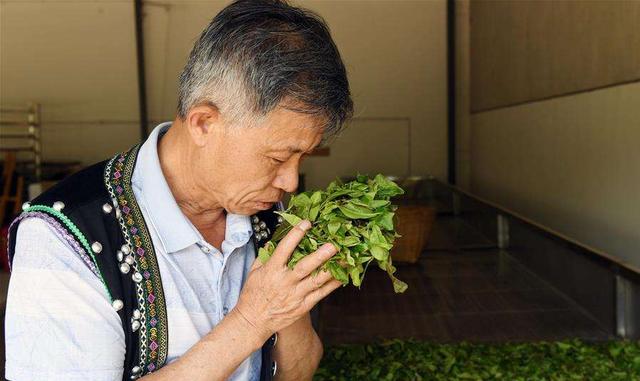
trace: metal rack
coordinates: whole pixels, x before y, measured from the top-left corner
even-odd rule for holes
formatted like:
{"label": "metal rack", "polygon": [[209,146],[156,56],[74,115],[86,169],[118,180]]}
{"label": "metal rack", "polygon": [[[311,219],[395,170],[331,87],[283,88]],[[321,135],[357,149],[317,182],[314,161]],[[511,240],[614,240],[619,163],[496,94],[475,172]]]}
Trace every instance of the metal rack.
{"label": "metal rack", "polygon": [[0,150],[6,158],[9,153],[15,154],[19,162],[27,166],[32,173],[34,181],[40,181],[42,174],[41,133],[41,104],[31,103],[25,108],[0,108]]}

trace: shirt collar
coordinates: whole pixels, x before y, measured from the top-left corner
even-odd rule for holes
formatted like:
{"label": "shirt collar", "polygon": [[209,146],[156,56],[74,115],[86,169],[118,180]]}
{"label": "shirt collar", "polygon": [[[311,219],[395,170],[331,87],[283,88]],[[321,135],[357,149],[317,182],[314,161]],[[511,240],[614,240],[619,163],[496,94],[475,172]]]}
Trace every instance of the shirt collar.
{"label": "shirt collar", "polygon": [[[158,233],[161,243],[167,253],[176,252],[196,243],[204,243],[203,237],[183,213],[176,202],[163,174],[159,160],[157,148],[159,139],[171,126],[171,121],[160,124],[155,128],[141,147],[138,156],[132,179],[132,185],[140,190],[141,197],[154,226]],[[241,246],[247,243],[251,236],[252,232],[250,217],[236,214],[228,213],[226,217],[225,236],[225,241],[234,246]]]}
{"label": "shirt collar", "polygon": [[225,241],[234,247],[239,247],[247,243],[253,233],[251,222],[249,216],[230,213],[227,213],[226,218],[225,237]]}

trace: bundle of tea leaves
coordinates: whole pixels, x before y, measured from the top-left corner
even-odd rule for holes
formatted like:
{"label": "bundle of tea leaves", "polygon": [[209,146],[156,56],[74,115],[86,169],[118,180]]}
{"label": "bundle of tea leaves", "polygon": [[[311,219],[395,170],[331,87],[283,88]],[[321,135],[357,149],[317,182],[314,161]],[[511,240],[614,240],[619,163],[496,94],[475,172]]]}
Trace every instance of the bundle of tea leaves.
{"label": "bundle of tea leaves", "polygon": [[399,237],[394,228],[394,212],[397,207],[391,204],[391,197],[403,194],[402,188],[379,173],[372,179],[364,175],[358,175],[356,180],[346,183],[334,181],[324,190],[304,192],[292,197],[286,210],[277,212],[284,220],[274,233],[272,240],[260,249],[258,254],[261,261],[266,262],[279,242],[289,231],[303,219],[310,220],[312,226],[291,256],[288,265],[291,269],[303,258],[318,249],[323,243],[330,242],[338,249],[337,254],[324,264],[323,268],[331,273],[333,277],[346,285],[350,282],[359,287],[370,263],[375,263],[381,269],[387,272],[393,284],[395,292],[400,293],[406,291],[407,285],[394,276],[396,269],[392,263],[390,252],[395,238]]}

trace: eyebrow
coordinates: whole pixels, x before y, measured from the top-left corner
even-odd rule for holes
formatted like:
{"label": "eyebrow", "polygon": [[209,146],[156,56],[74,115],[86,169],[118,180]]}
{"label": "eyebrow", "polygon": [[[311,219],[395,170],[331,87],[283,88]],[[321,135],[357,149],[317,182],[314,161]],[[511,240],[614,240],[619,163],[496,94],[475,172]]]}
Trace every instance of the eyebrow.
{"label": "eyebrow", "polygon": [[[286,147],[274,149],[274,151],[287,151],[293,153],[302,153],[307,152],[297,147],[293,146],[288,146]],[[315,150],[316,147],[314,147],[310,152],[314,150]]]}

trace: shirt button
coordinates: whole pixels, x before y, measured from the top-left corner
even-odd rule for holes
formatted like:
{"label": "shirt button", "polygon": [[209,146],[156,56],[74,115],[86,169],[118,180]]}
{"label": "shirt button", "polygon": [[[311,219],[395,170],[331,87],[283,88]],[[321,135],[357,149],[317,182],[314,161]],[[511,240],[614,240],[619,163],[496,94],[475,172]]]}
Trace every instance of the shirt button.
{"label": "shirt button", "polygon": [[228,313],[228,307],[225,306],[223,309],[223,314],[226,316]]}
{"label": "shirt button", "polygon": [[207,246],[201,246],[201,249],[204,253],[209,254],[211,251],[211,249]]}

